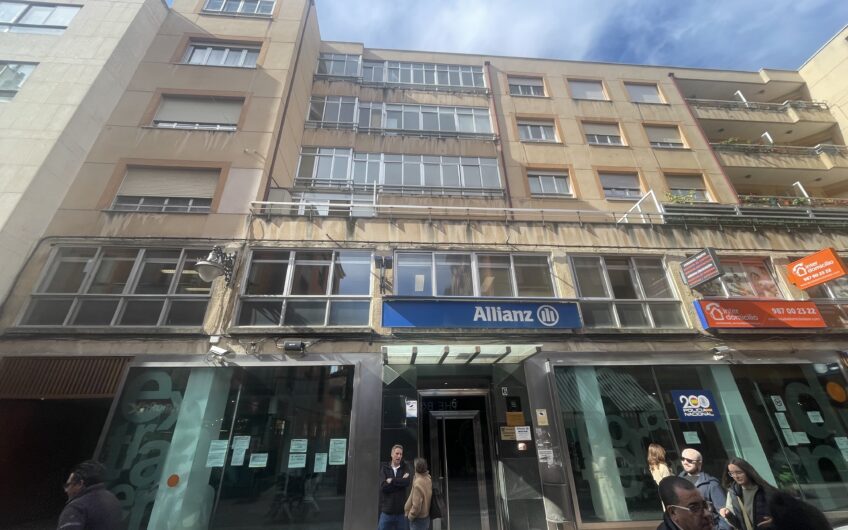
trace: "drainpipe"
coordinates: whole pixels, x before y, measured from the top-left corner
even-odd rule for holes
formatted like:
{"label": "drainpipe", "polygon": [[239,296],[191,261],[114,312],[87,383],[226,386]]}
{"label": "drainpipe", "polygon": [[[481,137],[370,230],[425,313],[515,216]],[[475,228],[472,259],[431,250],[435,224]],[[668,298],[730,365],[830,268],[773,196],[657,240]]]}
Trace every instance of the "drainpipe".
{"label": "drainpipe", "polygon": [[[497,106],[497,100],[494,94],[494,90],[493,77],[491,73],[492,66],[490,60],[485,61],[485,71],[487,87],[490,87],[489,100],[489,110],[493,117],[493,122],[499,161],[503,176],[504,191],[507,207],[511,209],[513,206],[510,191],[509,181],[507,177],[505,158],[503,147],[503,138],[501,131],[499,116]],[[509,217],[512,218],[514,214],[510,212]]]}
{"label": "drainpipe", "polygon": [[740,202],[737,191],[727,175],[723,166],[718,159],[706,134],[700,122],[694,114],[679,85],[673,72],[670,72],[668,75],[671,79],[687,110],[701,134],[702,139],[706,142],[709,148],[709,151],[720,170],[726,182],[733,194],[737,205],[741,203]]}
{"label": "drainpipe", "polygon": [[269,165],[268,178],[263,195],[263,201],[267,201],[273,179],[273,173],[278,155],[279,147],[284,131],[284,126],[295,81],[295,77],[298,72],[298,67],[301,54],[302,45],[305,38],[305,31],[308,26],[311,15],[315,8],[314,0],[309,0],[306,17],[304,19],[304,23],[301,29],[295,54],[295,59],[290,78],[279,126],[279,133],[276,139]]}

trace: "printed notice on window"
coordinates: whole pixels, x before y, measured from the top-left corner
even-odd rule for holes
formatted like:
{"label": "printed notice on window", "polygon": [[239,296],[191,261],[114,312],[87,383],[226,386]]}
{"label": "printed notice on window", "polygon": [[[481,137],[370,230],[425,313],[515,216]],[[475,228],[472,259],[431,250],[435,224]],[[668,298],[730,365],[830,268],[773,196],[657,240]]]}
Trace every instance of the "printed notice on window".
{"label": "printed notice on window", "polygon": [[779,412],[784,412],[787,410],[785,404],[781,396],[775,395],[770,396],[770,397],[775,407],[775,410]]}
{"label": "printed notice on window", "polygon": [[798,444],[809,444],[810,442],[806,432],[800,431],[794,431],[793,435],[795,439]]}
{"label": "printed notice on window", "polygon": [[303,453],[307,452],[308,443],[307,439],[292,439],[290,445],[290,453]]}
{"label": "printed notice on window", "polygon": [[415,275],[414,286],[415,293],[416,292],[424,292],[425,276],[423,275],[417,274],[419,275]]}
{"label": "printed notice on window", "polygon": [[515,426],[516,440],[519,441],[528,441],[532,440],[531,426]]}
{"label": "printed notice on window", "polygon": [[316,453],[314,459],[313,473],[323,473],[327,471],[328,453]]}
{"label": "printed notice on window", "polygon": [[807,414],[809,420],[813,423],[818,423],[816,424],[824,423],[824,420],[822,415],[820,411],[808,411]]}
{"label": "printed notice on window", "polygon": [[249,463],[249,468],[264,468],[267,466],[268,458],[268,453],[255,453],[251,455]]}
{"label": "printed notice on window", "polygon": [[797,446],[798,444],[795,438],[793,431],[790,429],[782,429],[782,433],[788,446]]}
{"label": "printed notice on window", "polygon": [[778,424],[781,429],[790,429],[790,426],[787,419],[785,414],[783,413],[776,413],[775,418]]}
{"label": "printed notice on window", "polygon": [[250,444],[250,436],[234,436],[232,445],[233,453],[231,460],[231,466],[242,466],[244,463],[246,452]]}
{"label": "printed notice on window", "polygon": [[329,465],[345,465],[346,461],[346,455],[347,439],[345,438],[330,439],[329,450]]}
{"label": "printed notice on window", "polygon": [[224,466],[228,448],[228,440],[213,440],[212,439],[207,457],[206,467],[222,467]]}
{"label": "printed notice on window", "polygon": [[289,458],[288,464],[288,468],[291,469],[305,468],[306,464],[306,453],[290,453]]}

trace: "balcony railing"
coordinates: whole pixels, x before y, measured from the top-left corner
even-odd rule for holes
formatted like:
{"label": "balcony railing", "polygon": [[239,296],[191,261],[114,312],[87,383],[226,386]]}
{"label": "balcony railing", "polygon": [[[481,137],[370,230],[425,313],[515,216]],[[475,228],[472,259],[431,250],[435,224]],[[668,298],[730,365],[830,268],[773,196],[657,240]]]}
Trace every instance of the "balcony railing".
{"label": "balcony railing", "polygon": [[763,206],[781,208],[803,208],[807,207],[818,208],[848,208],[848,199],[840,198],[829,198],[786,196],[767,196],[759,195],[745,194],[738,196],[740,205],[747,206]]}
{"label": "balcony railing", "polygon": [[719,108],[735,110],[757,110],[777,112],[784,112],[790,108],[801,109],[824,110],[828,110],[829,106],[825,102],[817,101],[788,100],[780,103],[747,102],[720,100],[698,99],[687,99],[686,101],[693,106],[700,107]]}
{"label": "balcony railing", "polygon": [[831,154],[848,155],[848,147],[844,146],[829,144],[819,144],[815,146],[809,146],[766,145],[756,144],[726,143],[710,143],[711,147],[717,151],[723,151],[738,152],[750,154],[773,154],[795,156],[818,156],[824,153]]}
{"label": "balcony railing", "polygon": [[503,188],[440,186],[400,185],[378,184],[371,182],[356,182],[352,180],[295,178],[295,191],[355,193],[366,193],[374,196],[374,202],[379,195],[435,196],[440,197],[467,197],[500,198],[504,196]]}
{"label": "balcony railing", "polygon": [[493,133],[481,133],[457,131],[437,131],[429,130],[409,129],[361,127],[356,123],[312,121],[307,121],[304,127],[316,129],[319,128],[326,129],[349,130],[355,132],[366,134],[378,134],[388,136],[411,136],[437,138],[451,138],[472,139],[490,141],[496,140],[497,136]]}

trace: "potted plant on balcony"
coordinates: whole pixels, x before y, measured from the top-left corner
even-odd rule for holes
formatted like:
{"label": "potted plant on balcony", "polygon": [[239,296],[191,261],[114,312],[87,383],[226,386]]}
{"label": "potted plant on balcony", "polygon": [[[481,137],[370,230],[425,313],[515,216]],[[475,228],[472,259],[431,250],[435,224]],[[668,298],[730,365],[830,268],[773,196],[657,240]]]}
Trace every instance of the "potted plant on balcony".
{"label": "potted plant on balcony", "polygon": [[664,198],[664,202],[674,204],[693,204],[699,202],[696,197],[695,191],[691,190],[684,194],[677,194],[670,192],[666,192]]}

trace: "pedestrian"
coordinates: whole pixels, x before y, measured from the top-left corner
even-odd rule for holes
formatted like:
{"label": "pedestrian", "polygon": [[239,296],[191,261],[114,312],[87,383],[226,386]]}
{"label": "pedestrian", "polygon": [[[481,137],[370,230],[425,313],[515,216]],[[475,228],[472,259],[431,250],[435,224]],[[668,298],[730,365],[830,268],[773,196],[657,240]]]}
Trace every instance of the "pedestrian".
{"label": "pedestrian", "polygon": [[771,530],[833,530],[832,526],[822,512],[813,506],[795,498],[789,494],[775,489],[768,496],[768,510],[773,519]]}
{"label": "pedestrian", "polygon": [[660,444],[652,443],[648,445],[647,459],[648,467],[656,484],[658,485],[662,479],[673,474],[666,460],[666,451]]}
{"label": "pedestrian", "polygon": [[379,497],[380,511],[378,530],[407,530],[407,521],[404,511],[404,507],[406,499],[406,490],[410,482],[410,475],[407,464],[403,460],[403,445],[395,444],[391,449],[389,462],[382,464],[380,471],[380,493]]}
{"label": "pedestrian", "polygon": [[727,475],[724,480],[728,490],[726,506],[720,509],[721,516],[726,519],[736,528],[743,530],[754,530],[771,526],[772,518],[768,507],[767,496],[776,490],[762,478],[747,461],[739,458],[731,458],[727,465]]}
{"label": "pedestrian", "polygon": [[80,463],[74,467],[63,487],[69,499],[60,515],[57,530],[119,530],[122,526],[122,512],[119,500],[113,493],[105,488],[104,480],[105,470],[104,466],[98,462],[91,460]]}
{"label": "pedestrian", "polygon": [[415,474],[412,483],[412,489],[404,507],[406,516],[409,521],[409,526],[410,530],[428,530],[430,522],[429,514],[432,495],[432,481],[430,477],[426,460],[422,458],[416,458],[414,461],[414,468]]}
{"label": "pedestrian", "polygon": [[659,484],[660,497],[665,507],[663,521],[656,530],[714,530],[713,505],[704,499],[700,492],[691,481],[680,477],[670,476],[661,480]]}
{"label": "pedestrian", "polygon": [[[699,491],[704,499],[716,507],[723,507],[726,503],[726,496],[718,479],[703,471],[703,458],[700,452],[691,448],[687,448],[682,451],[681,456],[681,461],[683,470],[678,476],[691,482]],[[716,513],[714,517],[714,522],[720,530],[730,530],[730,524]]]}

